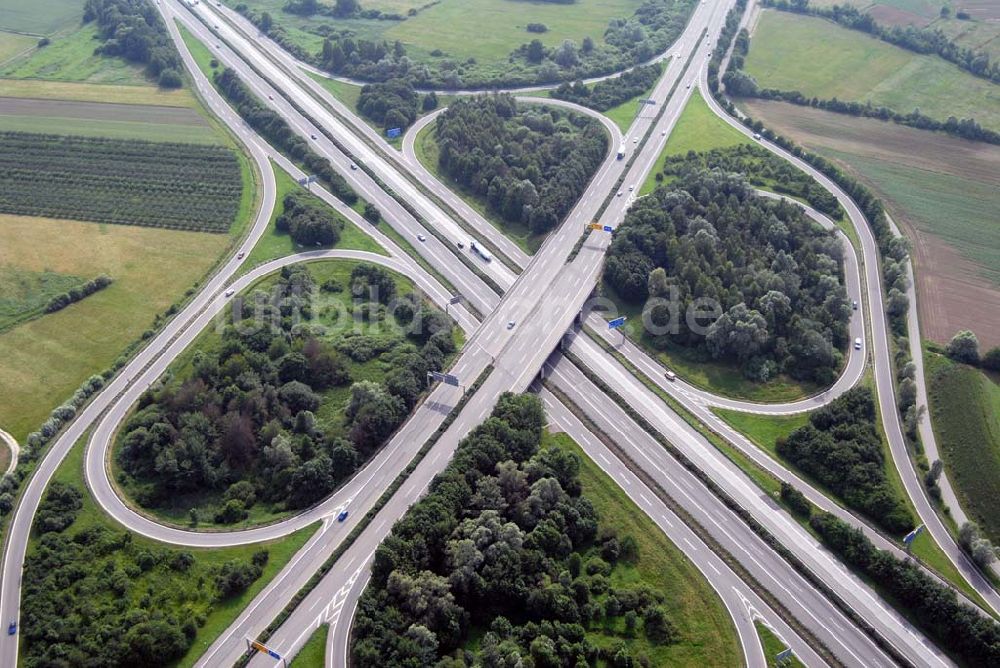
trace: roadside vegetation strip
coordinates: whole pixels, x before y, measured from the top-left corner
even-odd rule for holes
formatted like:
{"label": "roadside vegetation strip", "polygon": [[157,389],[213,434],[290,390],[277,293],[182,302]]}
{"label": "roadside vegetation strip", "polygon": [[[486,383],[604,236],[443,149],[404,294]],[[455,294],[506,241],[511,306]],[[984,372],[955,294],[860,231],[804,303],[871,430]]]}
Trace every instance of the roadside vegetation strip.
{"label": "roadside vegetation strip", "polygon": [[[790,564],[805,578],[872,639],[875,644],[901,664],[908,665],[908,661],[889,643],[861,616],[832,590],[721,487],[709,476],[690,460],[619,395],[572,353],[567,353],[566,357],[576,365],[586,377],[608,396],[632,419],[695,476],[774,550]],[[794,628],[798,628],[797,623],[786,620]]]}
{"label": "roadside vegetation strip", "polygon": [[[309,580],[295,595],[282,611],[255,639],[265,644],[272,634],[281,626],[304,599],[333,568],[339,559],[368,527],[377,515],[404,483],[458,416],[468,401],[487,379],[494,368],[491,364],[476,379],[434,433],[423,445],[407,466],[385,490],[373,506],[337,547],[331,555]],[[244,654],[235,665],[241,668],[249,663],[252,656]]]}
{"label": "roadside vegetation strip", "polygon": [[994,379],[979,370],[967,365],[952,361],[936,352],[925,352],[930,415],[935,433],[940,446],[941,455],[962,505],[994,544],[1000,543],[1000,387]]}
{"label": "roadside vegetation strip", "polygon": [[[642,466],[638,465],[620,445],[591,420],[587,414],[560,390],[549,381],[542,381],[545,388],[555,396],[635,475],[676,515],[721,559],[736,573],[739,578],[759,596],[806,642],[825,660],[832,666],[844,666],[830,651],[825,645],[821,642],[787,610],[779,600],[753,577],[734,556],[719,544],[710,533],[665,491],[645,470]],[[701,478],[688,462],[680,456],[674,455],[680,463]]]}
{"label": "roadside vegetation strip", "polygon": [[8,213],[199,231],[228,232],[237,213],[242,187],[239,165],[234,153],[228,148],[187,144],[174,144],[7,132],[0,132],[0,211]]}
{"label": "roadside vegetation strip", "polygon": [[[26,660],[85,662],[85,645],[103,643],[103,660],[110,664],[132,661],[159,665],[169,658],[179,667],[192,666],[198,655],[221,632],[315,532],[316,523],[278,541],[221,549],[179,549],[129,532],[103,513],[88,491],[83,476],[83,461],[88,434],[79,440],[55,472],[37,512],[24,566],[21,636]],[[108,625],[123,629],[119,641],[105,644],[99,639]],[[128,621],[113,601],[123,599],[129,603]]]}

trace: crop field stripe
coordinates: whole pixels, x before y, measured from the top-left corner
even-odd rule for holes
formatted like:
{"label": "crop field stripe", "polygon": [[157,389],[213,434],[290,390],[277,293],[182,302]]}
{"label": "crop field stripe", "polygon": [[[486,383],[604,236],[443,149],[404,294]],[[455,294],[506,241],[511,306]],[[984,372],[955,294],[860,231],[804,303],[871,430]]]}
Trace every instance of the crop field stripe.
{"label": "crop field stripe", "polygon": [[134,224],[172,229],[218,232],[226,232],[234,220],[239,206],[242,184],[238,161],[231,150],[223,147],[192,144],[172,144],[72,136],[12,133],[0,133],[0,212],[121,224]]}

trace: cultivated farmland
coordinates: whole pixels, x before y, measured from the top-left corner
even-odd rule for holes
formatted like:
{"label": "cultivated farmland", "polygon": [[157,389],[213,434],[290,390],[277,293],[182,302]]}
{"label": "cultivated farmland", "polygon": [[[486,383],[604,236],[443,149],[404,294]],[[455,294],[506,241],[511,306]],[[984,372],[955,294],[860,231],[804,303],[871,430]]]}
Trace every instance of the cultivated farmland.
{"label": "cultivated farmland", "polygon": [[966,72],[936,56],[920,55],[875,39],[861,32],[847,29],[822,19],[771,10],[763,11],[753,36],[744,70],[756,78],[761,87],[800,92],[806,96],[847,101],[871,102],[904,113],[918,109],[929,117],[944,121],[950,116],[976,119],[982,126],[1000,130],[1000,87]]}
{"label": "cultivated farmland", "polygon": [[893,218],[903,227],[913,244],[923,336],[944,343],[959,329],[973,329],[985,346],[1000,344],[1000,232],[996,224],[996,212],[1000,210],[1000,148],[870,119],[862,119],[784,103],[754,100],[741,103],[753,117],[762,119],[766,125],[806,147],[832,159],[873,188],[884,199]]}
{"label": "cultivated farmland", "polygon": [[1000,386],[977,369],[953,362],[938,354],[929,352],[925,355],[928,373],[930,410],[935,433],[941,449],[941,454],[962,506],[994,542],[1000,540]]}
{"label": "cultivated farmland", "polygon": [[222,144],[225,136],[215,131],[205,118],[192,108],[127,104],[110,104],[102,102],[76,102],[60,100],[45,100],[10,97],[0,97],[0,132],[9,131],[31,132],[38,134],[62,134],[70,132],[74,135],[96,136],[120,139],[140,139],[160,142]]}
{"label": "cultivated farmland", "polygon": [[7,132],[0,134],[0,212],[198,231],[226,232],[233,222],[240,204],[242,185],[239,164],[234,153],[225,147],[159,143]]}

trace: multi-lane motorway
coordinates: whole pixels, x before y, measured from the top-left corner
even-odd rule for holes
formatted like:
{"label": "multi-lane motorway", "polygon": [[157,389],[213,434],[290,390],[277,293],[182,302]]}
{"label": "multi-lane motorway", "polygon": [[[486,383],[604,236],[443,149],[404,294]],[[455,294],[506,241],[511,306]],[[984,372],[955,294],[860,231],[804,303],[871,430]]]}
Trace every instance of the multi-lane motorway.
{"label": "multi-lane motorway", "polygon": [[[609,123],[612,151],[577,206],[532,259],[417,164],[409,150],[398,153],[300,69],[292,57],[264,40],[238,15],[202,4],[192,10],[170,0],[162,0],[161,10],[204,99],[249,148],[263,179],[264,204],[242,250],[251,248],[266,226],[275,195],[268,157],[294,172],[294,168],[243,125],[198,70],[184,47],[174,20],[180,21],[304,137],[367,199],[378,205],[389,223],[411,241],[430,224],[438,231],[414,247],[484,318],[460,307],[451,311],[470,338],[453,371],[470,382],[491,363],[494,371],[391,500],[275,634],[271,643],[286,655],[295,653],[318,623],[331,623],[328,664],[344,665],[351,613],[366,580],[366,565],[377,544],[447,462],[462,436],[486,416],[501,391],[526,391],[581,310],[598,277],[608,236],[592,233],[572,263],[566,261],[585,224],[595,220],[613,227],[621,221],[629,199],[615,197],[601,213],[603,201],[622,183],[640,185],[653,166],[691,92],[686,83],[703,84],[704,67],[729,3],[700,4],[685,32],[670,50],[683,56],[671,60],[651,96],[666,107],[661,115],[637,118],[627,135],[645,139],[632,162],[612,158],[623,138]],[[133,511],[118,498],[106,475],[107,451],[113,432],[137,397],[225,306],[224,285],[240,291],[257,278],[286,264],[324,257],[350,257],[378,262],[407,274],[438,304],[446,303],[450,292],[389,240],[325,192],[321,195],[390,250],[389,257],[334,251],[302,254],[257,267],[237,278],[239,261],[230,259],[184,309],[88,407],[53,446],[26,490],[9,531],[0,604],[5,619],[18,616],[20,570],[34,509],[56,465],[85,430],[96,423],[87,452],[87,479],[101,506],[132,530],[175,544],[218,546],[273,538],[318,521],[321,529],[201,658],[200,666],[230,665],[244,649],[244,638],[256,636],[336,547],[415,454],[459,399],[455,388],[438,386],[381,452],[342,489],[320,505],[285,522],[247,531],[205,534],[164,526]],[[640,462],[652,485],[642,481],[552,394],[542,392],[552,423],[570,433],[700,568],[729,608],[749,665],[764,665],[751,621],[759,617],[774,628],[809,666],[825,663],[809,643],[820,643],[838,662],[887,666],[895,661],[658,444],[573,366],[557,356],[549,361],[550,381],[612,439],[630,462]],[[948,659],[840,564],[664,405],[592,339],[579,335],[568,345],[590,366],[614,378],[632,407],[737,500],[817,577],[911,663],[948,665]],[[745,583],[664,504],[662,493],[684,508],[756,581]],[[842,376],[829,393],[791,407],[731,406],[740,409],[778,412],[809,409],[855,383],[864,369],[865,355],[852,355]],[[669,388],[700,418],[711,420],[707,407],[727,402],[679,383]],[[507,262],[484,263],[456,247],[472,230],[504,255]],[[881,294],[873,249],[864,248],[865,278],[870,308],[880,314]],[[635,367],[662,382],[662,370],[639,350],[621,349]],[[16,665],[16,641],[0,640],[0,664]],[[862,289],[857,264],[846,263],[849,289]],[[880,337],[879,318],[871,318],[878,379]],[[330,521],[337,511],[349,507],[353,513],[344,525]],[[420,216],[411,215],[387,190],[401,195]],[[759,597],[762,589],[784,610],[777,610]],[[847,208],[856,227],[867,229],[861,216]],[[484,275],[502,288],[503,298],[482,280]],[[864,332],[860,311],[851,331]],[[810,640],[786,623],[790,615]],[[980,581],[985,596],[996,594]],[[893,403],[890,389],[878,388]],[[354,160],[366,169],[349,169]]]}

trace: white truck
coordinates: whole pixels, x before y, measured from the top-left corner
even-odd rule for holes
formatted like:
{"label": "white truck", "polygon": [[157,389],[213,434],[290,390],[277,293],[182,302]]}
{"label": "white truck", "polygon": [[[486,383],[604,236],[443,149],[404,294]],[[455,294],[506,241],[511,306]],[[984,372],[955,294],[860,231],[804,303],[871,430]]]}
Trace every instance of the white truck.
{"label": "white truck", "polygon": [[489,262],[493,259],[491,253],[474,240],[470,240],[470,249],[481,257],[484,261]]}

